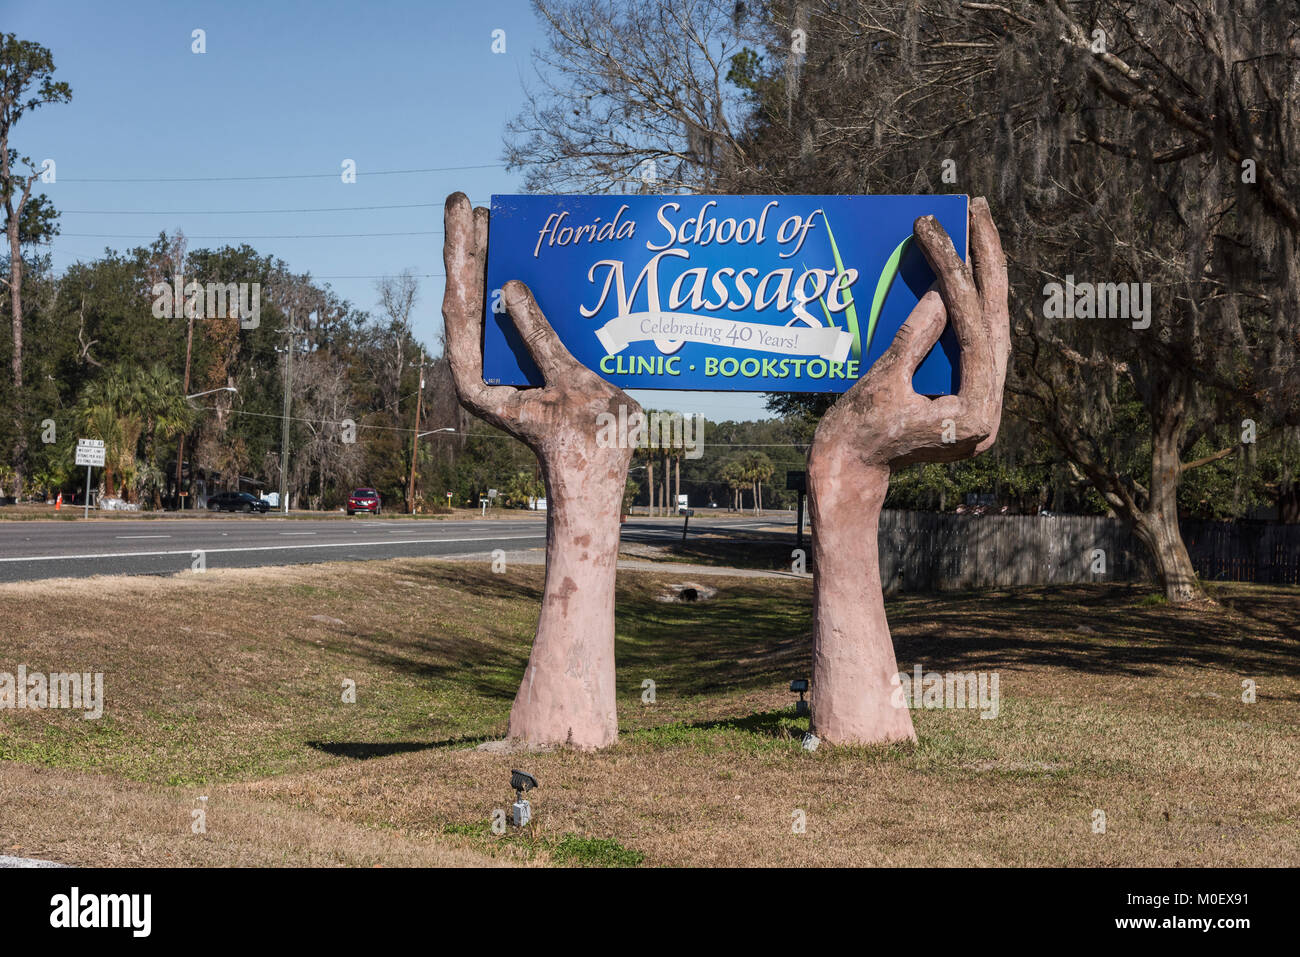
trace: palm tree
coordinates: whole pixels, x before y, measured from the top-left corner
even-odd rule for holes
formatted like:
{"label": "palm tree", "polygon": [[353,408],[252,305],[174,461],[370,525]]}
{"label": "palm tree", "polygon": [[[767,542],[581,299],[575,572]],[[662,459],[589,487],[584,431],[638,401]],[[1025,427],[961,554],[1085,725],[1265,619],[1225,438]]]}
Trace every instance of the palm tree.
{"label": "palm tree", "polygon": [[120,363],[86,385],[78,401],[76,418],[87,437],[101,439],[105,444],[104,482],[106,496],[116,495],[116,481],[120,474],[125,486],[134,475],[137,446],[141,429],[140,419],[131,410],[133,386],[130,367]]}
{"label": "palm tree", "polygon": [[726,483],[733,493],[732,508],[738,510],[743,506],[740,497],[741,490],[748,481],[744,467],[739,460],[734,458],[725,462],[719,472],[721,480]]}
{"label": "palm tree", "polygon": [[[648,427],[641,435],[641,439],[634,456],[638,455],[644,458],[647,475],[648,495],[648,514],[652,517],[657,514],[655,495],[655,475],[658,461],[661,456],[661,450],[657,441],[652,443]],[[649,422],[654,410],[644,410],[645,421]]]}
{"label": "palm tree", "polygon": [[180,379],[160,363],[135,375],[132,408],[143,420],[145,445],[141,488],[151,491],[153,508],[161,506],[161,490],[165,480],[156,458],[159,439],[167,441],[189,430],[196,417],[196,412],[186,399]]}
{"label": "palm tree", "polygon": [[770,479],[774,471],[774,466],[767,454],[760,451],[753,451],[745,454],[741,460],[741,468],[745,477],[752,483],[755,515],[760,514],[762,507],[762,483]]}
{"label": "palm tree", "polygon": [[[190,426],[195,413],[185,400],[179,379],[159,364],[145,371],[121,362],[86,386],[78,402],[77,420],[87,435],[105,441],[105,494],[115,495],[120,477],[123,492],[128,493],[142,486],[151,488],[157,505],[162,473],[156,461],[157,440],[173,437]],[[145,445],[143,461],[137,456],[142,437]]]}

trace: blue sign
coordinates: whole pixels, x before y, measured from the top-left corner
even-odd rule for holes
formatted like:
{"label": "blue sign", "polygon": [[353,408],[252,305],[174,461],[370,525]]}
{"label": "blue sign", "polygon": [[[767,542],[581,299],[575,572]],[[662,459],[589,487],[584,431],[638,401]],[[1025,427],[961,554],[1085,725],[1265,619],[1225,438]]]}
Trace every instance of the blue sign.
{"label": "blue sign", "polygon": [[[964,258],[967,239],[967,196],[733,196],[633,195],[579,196],[508,195],[491,198],[483,377],[488,384],[541,385],[543,380],[506,312],[501,289],[512,278],[526,282],[552,326],[576,359],[619,387],[641,389],[840,393],[851,387],[888,348],[895,334],[935,277],[911,233],[917,217],[934,214]],[[958,386],[956,337],[950,326],[916,372],[913,386],[924,395],[952,394]]]}

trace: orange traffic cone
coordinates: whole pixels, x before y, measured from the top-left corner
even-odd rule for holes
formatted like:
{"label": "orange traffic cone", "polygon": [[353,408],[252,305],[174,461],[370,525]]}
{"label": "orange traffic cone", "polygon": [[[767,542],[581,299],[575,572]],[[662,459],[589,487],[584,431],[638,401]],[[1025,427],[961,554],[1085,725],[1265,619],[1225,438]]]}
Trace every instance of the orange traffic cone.
{"label": "orange traffic cone", "polygon": [[61,490],[57,497],[55,505],[56,511],[61,510],[62,500],[63,498]]}

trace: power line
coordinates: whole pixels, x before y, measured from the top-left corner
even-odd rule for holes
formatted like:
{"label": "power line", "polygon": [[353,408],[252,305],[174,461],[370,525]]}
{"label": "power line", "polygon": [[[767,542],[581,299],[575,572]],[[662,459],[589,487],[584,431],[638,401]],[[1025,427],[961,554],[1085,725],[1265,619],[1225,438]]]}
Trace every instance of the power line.
{"label": "power line", "polygon": [[[426,231],[355,233],[317,234],[278,234],[256,235],[239,234],[229,235],[187,235],[186,239],[207,240],[247,240],[292,239],[345,238],[363,238],[405,236],[443,235],[443,230]],[[138,234],[107,234],[61,233],[58,235],[73,238],[96,238],[142,240],[155,239],[155,235],[145,236]]]}
{"label": "power line", "polygon": [[[278,419],[284,419],[283,415],[232,409],[221,410],[218,406],[203,407],[206,411],[221,412],[228,414],[245,415]],[[495,435],[487,433],[468,433],[457,432],[442,434],[456,435],[466,438],[487,438],[500,440],[517,441],[511,435]],[[366,429],[405,432],[415,432],[412,428],[369,425],[352,421],[351,425],[357,429]],[[342,427],[344,423],[343,419],[339,421],[295,416],[288,416],[290,420],[322,425],[336,425]],[[362,415],[376,414],[379,410]],[[437,434],[436,431],[428,434]]]}
{"label": "power line", "polygon": [[[316,280],[368,280],[394,278],[396,274],[387,274],[357,275],[311,275],[311,279]],[[412,278],[445,278],[446,273],[424,274],[413,274]],[[63,250],[58,250],[59,253],[70,256],[86,255]]]}
{"label": "power line", "polygon": [[[716,443],[702,442],[706,447],[710,445],[716,448],[798,448],[812,444],[810,442],[753,444],[749,443]],[[223,411],[227,414],[247,415],[278,419],[285,418],[281,415],[233,409],[222,410],[217,407],[203,407],[209,411]],[[482,438],[511,441],[520,441],[509,435],[497,435],[489,433],[468,433],[456,432],[452,434],[467,438]],[[404,432],[415,432],[412,428],[369,425],[353,422],[354,428]],[[334,425],[343,426],[344,421],[338,421],[294,416],[290,416],[290,420],[322,425]],[[368,415],[385,410],[376,410]]]}
{"label": "power line", "polygon": [[247,215],[294,213],[345,212],[442,207],[444,202],[430,203],[327,207],[275,209],[213,210],[95,210],[59,209],[59,213],[70,214],[97,215],[225,215],[230,214]]}
{"label": "power line", "polygon": [[[341,177],[339,170],[328,173],[304,174],[286,174],[242,176],[181,177],[71,178],[59,178],[60,183],[153,183],[176,182],[222,182],[284,180],[330,178]],[[506,165],[499,163],[460,166],[357,172],[357,177],[417,174],[484,169],[503,169]]]}

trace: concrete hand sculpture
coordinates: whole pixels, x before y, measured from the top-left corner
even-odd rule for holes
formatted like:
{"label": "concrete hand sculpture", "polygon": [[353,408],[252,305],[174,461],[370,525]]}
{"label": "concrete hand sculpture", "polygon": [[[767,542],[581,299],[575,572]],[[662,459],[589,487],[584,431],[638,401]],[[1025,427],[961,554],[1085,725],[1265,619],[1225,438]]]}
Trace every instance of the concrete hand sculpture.
{"label": "concrete hand sculpture", "polygon": [[[812,730],[828,743],[870,743],[916,739],[909,710],[895,705],[897,663],[884,609],[877,540],[879,518],[892,469],[917,462],[949,462],[979,454],[994,443],[1000,423],[1004,382],[1010,349],[1007,270],[1001,243],[986,201],[980,197],[970,203],[970,249],[974,273],[958,256],[948,235],[932,217],[923,217],[914,224],[914,235],[937,277],[937,288],[926,293],[897,334],[890,348],[828,412],[818,426],[809,455],[808,476],[816,560],[814,592]],[[951,319],[960,345],[960,385],[957,394],[930,399],[915,393],[912,375]]]}
{"label": "concrete hand sculpture", "polygon": [[597,415],[626,408],[628,417],[641,412],[638,403],[575,360],[547,322],[526,284],[511,280],[502,290],[506,309],[546,382],[543,388],[525,389],[484,384],[481,353],[489,214],[486,208],[473,209],[464,193],[454,193],[446,202],[444,255],[446,279],[443,313],[455,388],[462,404],[477,416],[510,433],[532,449],[541,463],[548,501],[546,571],[542,607],[530,659],[509,717],[508,738],[531,746],[561,744],[582,748],[600,748],[617,742],[614,649],[614,587],[619,538],[619,515],[632,448],[602,447],[597,439]]}

